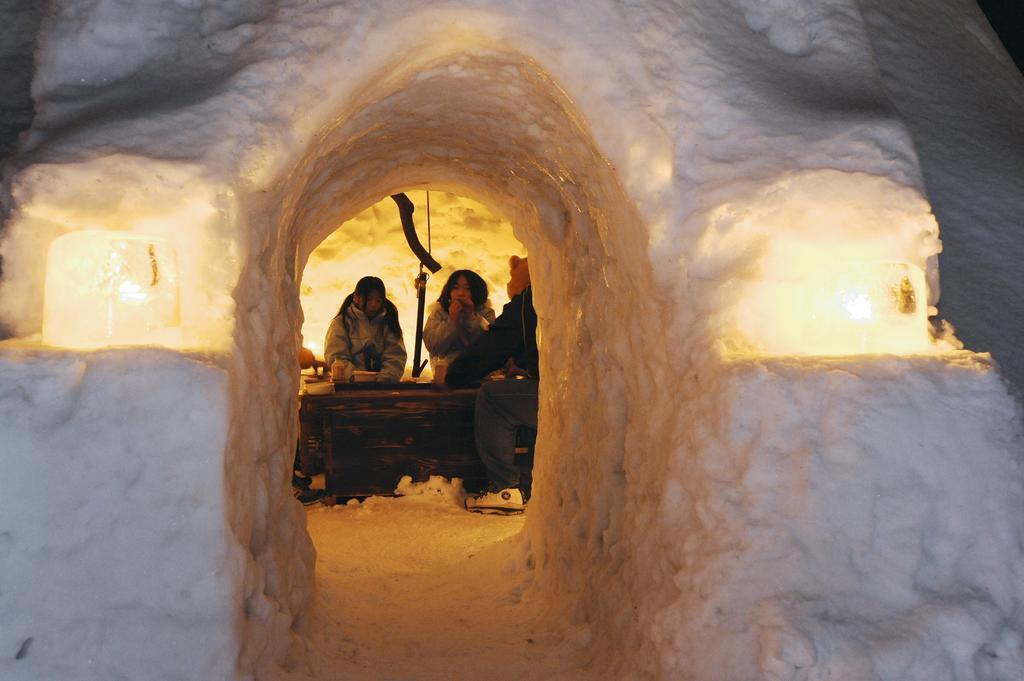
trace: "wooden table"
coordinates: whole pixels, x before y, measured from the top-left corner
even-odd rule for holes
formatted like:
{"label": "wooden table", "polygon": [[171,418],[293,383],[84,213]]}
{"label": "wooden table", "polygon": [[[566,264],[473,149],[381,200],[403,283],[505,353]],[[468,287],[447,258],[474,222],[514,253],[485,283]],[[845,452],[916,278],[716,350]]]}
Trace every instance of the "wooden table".
{"label": "wooden table", "polygon": [[339,497],[359,497],[371,495],[391,495],[402,475],[411,475],[414,481],[426,480],[431,474],[462,478],[466,489],[475,493],[487,487],[486,470],[476,455],[473,434],[473,416],[477,388],[445,390],[430,384],[401,383],[392,385],[372,384],[336,384],[334,394],[318,395],[303,394],[300,399],[300,446],[323,452],[327,494]]}

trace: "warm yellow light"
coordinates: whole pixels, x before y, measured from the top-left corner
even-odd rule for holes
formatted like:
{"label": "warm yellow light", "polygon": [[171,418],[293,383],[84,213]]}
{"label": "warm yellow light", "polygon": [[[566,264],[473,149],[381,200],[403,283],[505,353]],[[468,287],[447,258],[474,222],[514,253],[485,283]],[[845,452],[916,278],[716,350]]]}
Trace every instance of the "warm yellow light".
{"label": "warm yellow light", "polygon": [[116,345],[160,345],[179,346],[181,342],[179,323],[179,286],[175,254],[167,241],[161,238],[117,231],[79,230],[61,236],[52,243],[48,254],[44,304],[43,341],[50,345],[85,349]]}
{"label": "warm yellow light", "polygon": [[131,281],[125,281],[118,288],[121,299],[145,300],[147,296],[147,293],[143,291],[140,285]]}
{"label": "warm yellow light", "polygon": [[[303,273],[300,297],[304,318],[302,329],[303,345],[322,358],[322,342],[332,319],[358,279],[367,274],[379,276],[386,283],[388,296],[397,306],[411,367],[417,315],[416,291],[414,282],[419,263],[408,247],[394,202],[386,198],[354,217],[321,243],[310,255]],[[456,269],[473,269],[488,282],[491,302],[497,313],[508,300],[505,290],[508,273],[508,254],[526,254],[526,248],[514,237],[511,224],[484,205],[471,199],[444,192],[431,192],[432,253],[444,268],[427,281],[427,306],[435,302],[449,274]],[[426,192],[416,190],[406,192],[416,207],[414,216],[422,241],[426,244]]]}
{"label": "warm yellow light", "polygon": [[866,320],[871,318],[872,314],[872,309],[871,302],[866,293],[859,291],[854,292],[844,291],[840,291],[840,297],[843,301],[843,306],[852,320]]}
{"label": "warm yellow light", "polygon": [[789,355],[842,355],[867,353],[916,354],[932,351],[927,321],[925,276],[921,268],[905,263],[873,262],[829,262],[826,257],[823,262],[807,261],[792,263],[789,267],[775,269],[757,283],[750,285],[738,308],[737,321],[747,347],[752,347],[759,353]]}

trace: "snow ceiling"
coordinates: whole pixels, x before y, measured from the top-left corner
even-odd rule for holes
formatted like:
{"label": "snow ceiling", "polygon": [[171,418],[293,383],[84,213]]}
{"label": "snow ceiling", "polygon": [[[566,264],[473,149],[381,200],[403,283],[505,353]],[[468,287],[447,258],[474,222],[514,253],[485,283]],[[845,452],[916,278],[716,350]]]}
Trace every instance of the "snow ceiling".
{"label": "snow ceiling", "polygon": [[[594,665],[612,678],[777,679],[824,678],[1004,679],[1023,668],[1020,410],[985,357],[959,350],[951,333],[932,339],[926,318],[939,302],[940,224],[968,246],[950,259],[972,296],[953,298],[983,346],[1020,377],[1020,355],[1008,340],[1020,326],[1020,280],[979,283],[974,269],[996,272],[1020,260],[1021,244],[1005,232],[1021,194],[1009,151],[980,170],[992,199],[966,195],[958,150],[985,149],[1024,108],[1021,83],[973,3],[757,0],[665,2],[244,2],[54,1],[39,30],[32,90],[37,116],[8,167],[0,316],[19,339],[3,349],[1,406],[13,425],[0,459],[16,468],[11,480],[30,480],[26,451],[71,452],[95,474],[136,461],[129,483],[164,499],[183,531],[153,534],[145,518],[93,495],[71,495],[37,515],[6,513],[16,495],[0,489],[0,517],[18,518],[0,544],[29,596],[36,562],[75,543],[67,524],[85,513],[114,528],[142,557],[130,567],[150,576],[170,551],[191,565],[107,609],[48,609],[17,623],[0,620],[4,646],[18,652],[30,638],[37,656],[2,662],[26,679],[54,676],[48,658],[80,670],[91,640],[109,653],[93,679],[157,668],[161,678],[271,678],[302,668],[314,556],[287,478],[296,435],[294,358],[303,325],[302,292],[316,247],[330,237],[341,255],[368,254],[361,274],[387,271],[386,259],[412,260],[399,246],[381,246],[358,218],[392,192],[425,190],[471,210],[438,224],[465,250],[522,248],[530,256],[543,339],[537,485],[523,541],[537,592],[593,642]],[[125,230],[173,249],[178,286],[173,349],[60,350],[41,348],[48,250],[59,236],[81,230]],[[188,660],[173,648],[128,653],[103,634],[108,612],[132,613],[154,640],[171,628]],[[980,93],[939,102],[945,50],[985,70],[971,85]],[[933,145],[937,133],[972,125],[941,113],[951,103],[971,113],[997,89],[1002,97],[978,115],[987,123]],[[110,401],[141,394],[133,403],[150,449]],[[74,600],[80,582],[55,575],[47,593]],[[145,392],[128,366],[169,387],[171,400]],[[193,474],[147,469],[154,449]],[[162,621],[162,593],[181,594],[178,620]],[[39,634],[74,631],[83,618],[95,624],[96,639]],[[61,432],[69,424],[93,424],[93,437]],[[49,538],[23,539],[42,521]],[[149,246],[154,286],[161,253]],[[83,574],[102,574],[100,555]]]}

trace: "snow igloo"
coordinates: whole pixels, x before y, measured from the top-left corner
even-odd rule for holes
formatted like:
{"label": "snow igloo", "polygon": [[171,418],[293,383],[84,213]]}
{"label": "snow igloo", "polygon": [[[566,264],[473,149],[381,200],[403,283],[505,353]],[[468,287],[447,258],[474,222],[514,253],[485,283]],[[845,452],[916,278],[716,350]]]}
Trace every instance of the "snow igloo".
{"label": "snow igloo", "polygon": [[[7,679],[276,679],[303,668],[316,555],[288,483],[296,432],[301,276],[311,250],[347,220],[393,192],[426,188],[470,197],[505,218],[529,253],[540,319],[542,380],[535,485],[522,542],[533,589],[548,600],[551,615],[585,631],[594,679],[827,679],[1016,680],[1024,677],[1024,547],[1021,409],[988,355],[966,351],[938,320],[940,232],[920,159],[910,82],[926,81],[928,58],[902,46],[899,36],[942,36],[963,55],[1003,75],[1014,116],[1024,109],[1021,86],[976,7],[969,2],[733,1],[639,2],[360,2],[53,1],[39,29],[32,86],[36,117],[6,167],[0,313],[14,337],[0,344],[0,462],[0,675]],[[84,275],[88,253],[114,250],[148,274],[139,281],[118,280],[108,263]],[[152,307],[120,309],[118,333],[103,315],[151,293]]]}

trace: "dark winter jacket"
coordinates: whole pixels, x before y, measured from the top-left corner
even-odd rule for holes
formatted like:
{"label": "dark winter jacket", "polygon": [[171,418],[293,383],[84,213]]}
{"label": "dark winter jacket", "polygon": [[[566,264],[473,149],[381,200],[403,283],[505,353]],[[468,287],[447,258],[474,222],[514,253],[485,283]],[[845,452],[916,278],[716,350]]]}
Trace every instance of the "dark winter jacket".
{"label": "dark winter jacket", "polygon": [[538,377],[538,354],[536,338],[537,318],[532,299],[532,287],[528,287],[521,293],[513,297],[504,307],[502,312],[482,335],[449,365],[444,383],[450,387],[461,387],[478,380],[504,366],[509,358],[513,359],[518,367],[529,372],[531,376]]}

